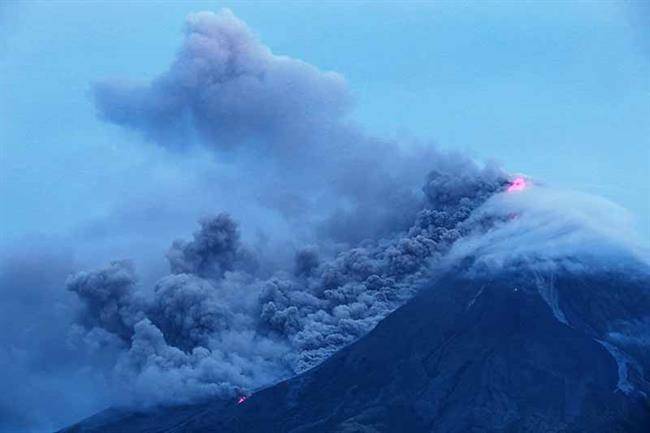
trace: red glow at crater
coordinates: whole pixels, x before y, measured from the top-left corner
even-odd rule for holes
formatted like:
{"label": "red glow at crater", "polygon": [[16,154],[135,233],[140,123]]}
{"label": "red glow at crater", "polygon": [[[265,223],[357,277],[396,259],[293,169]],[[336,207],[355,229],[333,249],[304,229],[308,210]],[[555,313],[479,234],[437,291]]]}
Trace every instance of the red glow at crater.
{"label": "red glow at crater", "polygon": [[516,177],[510,184],[507,189],[506,191],[510,193],[524,190],[527,186],[527,183],[524,177]]}

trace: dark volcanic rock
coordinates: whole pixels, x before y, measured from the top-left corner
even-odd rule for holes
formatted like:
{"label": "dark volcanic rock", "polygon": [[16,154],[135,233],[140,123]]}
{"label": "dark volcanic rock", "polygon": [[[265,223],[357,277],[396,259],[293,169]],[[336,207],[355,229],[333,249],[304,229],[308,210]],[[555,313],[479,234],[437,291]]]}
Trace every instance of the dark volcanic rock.
{"label": "dark volcanic rock", "polygon": [[606,274],[586,276],[567,272],[545,279],[533,273],[468,278],[454,277],[439,281],[380,323],[370,334],[303,375],[256,393],[240,406],[232,402],[213,402],[200,405],[139,413],[104,414],[103,419],[90,419],[65,432],[220,432],[339,432],[343,433],[408,432],[463,433],[478,432],[583,433],[621,432],[642,433],[650,432],[650,385],[644,378],[650,376],[647,348],[637,341],[640,333],[650,334],[647,324],[650,313],[650,292],[647,278]]}

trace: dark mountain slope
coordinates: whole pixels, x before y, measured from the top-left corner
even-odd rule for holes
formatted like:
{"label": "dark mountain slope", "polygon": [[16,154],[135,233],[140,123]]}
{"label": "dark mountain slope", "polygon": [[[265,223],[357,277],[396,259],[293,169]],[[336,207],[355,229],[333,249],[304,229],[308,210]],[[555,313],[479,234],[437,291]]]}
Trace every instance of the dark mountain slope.
{"label": "dark mountain slope", "polygon": [[307,373],[259,392],[240,405],[227,401],[139,414],[104,415],[104,420],[89,420],[65,431],[72,432],[359,432],[437,432],[444,433],[489,432],[623,432],[646,433],[650,430],[650,412],[647,355],[634,344],[605,342],[608,334],[619,329],[638,330],[650,314],[650,295],[647,278],[632,278],[620,274],[576,275],[566,272],[546,277],[529,272],[468,279],[455,277],[442,280],[381,322],[373,332]]}

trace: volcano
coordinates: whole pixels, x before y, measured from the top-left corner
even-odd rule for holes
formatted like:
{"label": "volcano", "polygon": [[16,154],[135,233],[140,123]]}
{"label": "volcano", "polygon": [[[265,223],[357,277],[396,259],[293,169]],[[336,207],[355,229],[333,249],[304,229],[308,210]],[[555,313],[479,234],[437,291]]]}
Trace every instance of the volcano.
{"label": "volcano", "polygon": [[255,393],[242,402],[217,400],[194,405],[151,409],[140,411],[111,409],[67,429],[62,432],[220,432],[345,432],[349,433],[406,432],[458,433],[475,432],[622,432],[647,433],[650,429],[650,360],[649,341],[650,285],[646,268],[622,271],[578,271],[565,268],[546,271],[450,272],[423,287],[419,295],[382,321],[372,332],[308,372]]}

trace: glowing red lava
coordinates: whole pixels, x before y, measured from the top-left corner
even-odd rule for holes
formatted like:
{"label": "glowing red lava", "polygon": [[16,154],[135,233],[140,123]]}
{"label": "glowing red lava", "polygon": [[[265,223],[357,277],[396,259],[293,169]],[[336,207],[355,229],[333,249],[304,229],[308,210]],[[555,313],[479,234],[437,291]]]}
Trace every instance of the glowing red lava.
{"label": "glowing red lava", "polygon": [[506,191],[510,193],[511,192],[515,192],[524,190],[527,187],[527,183],[524,177],[516,177],[511,183],[508,187]]}
{"label": "glowing red lava", "polygon": [[242,396],[239,397],[237,401],[237,404],[241,404],[247,400],[247,397],[242,395]]}

